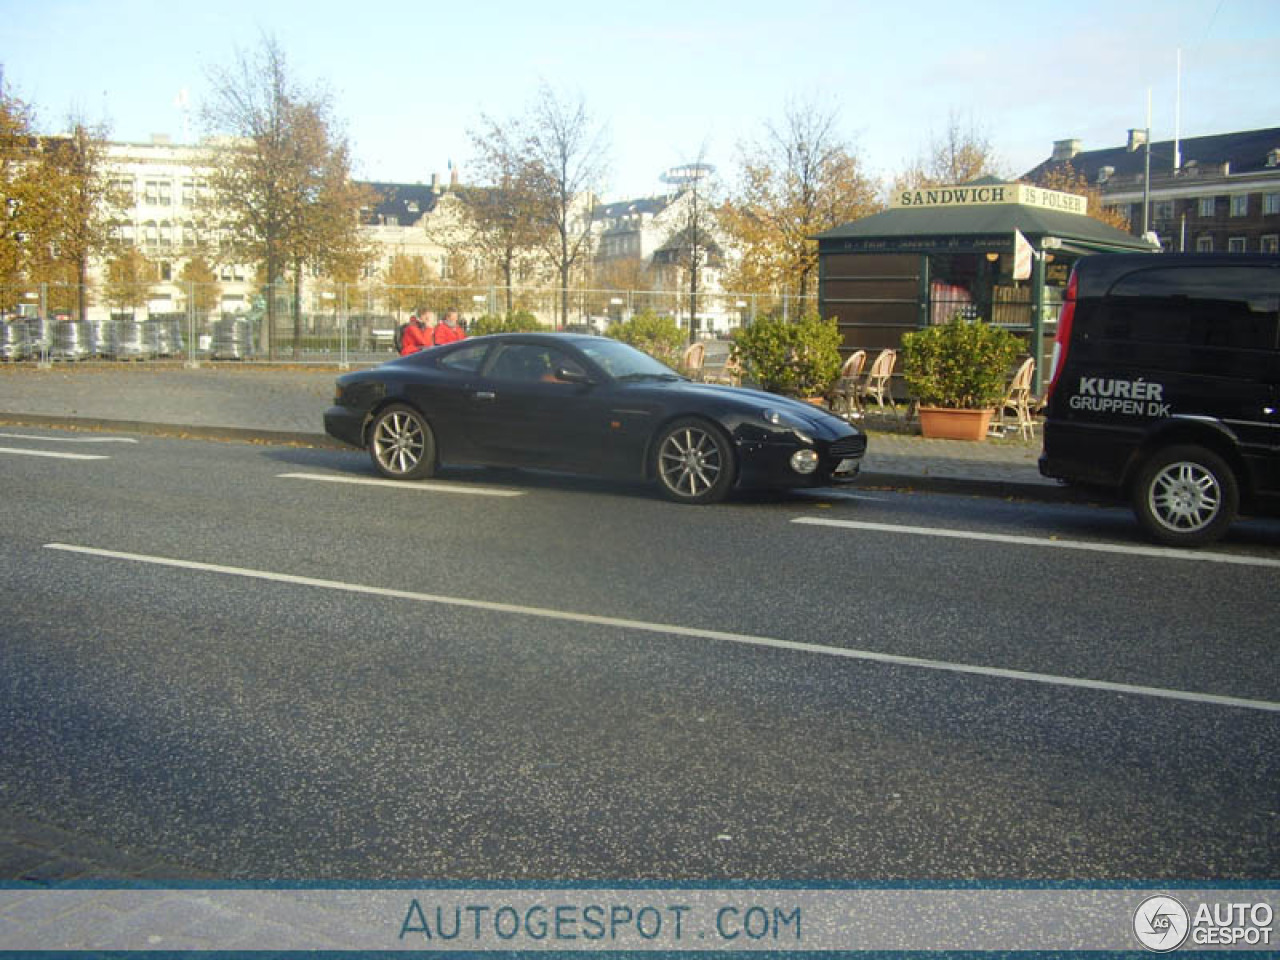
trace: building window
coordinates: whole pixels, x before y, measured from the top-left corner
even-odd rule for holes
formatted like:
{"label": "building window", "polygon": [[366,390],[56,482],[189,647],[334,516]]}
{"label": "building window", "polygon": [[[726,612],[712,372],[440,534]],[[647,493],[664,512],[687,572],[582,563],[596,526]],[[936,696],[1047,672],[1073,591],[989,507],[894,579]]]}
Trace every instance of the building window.
{"label": "building window", "polygon": [[1210,236],[1197,237],[1196,244],[1196,252],[1213,252],[1213,238]]}
{"label": "building window", "polygon": [[1260,238],[1260,252],[1273,254],[1280,253],[1280,235],[1267,235]]}
{"label": "building window", "polygon": [[1269,193],[1264,196],[1264,214],[1269,215],[1280,214],[1280,193]]}
{"label": "building window", "polygon": [[169,282],[173,280],[172,271],[172,264],[168,261],[161,261],[159,264],[159,276],[161,281]]}
{"label": "building window", "polygon": [[1231,237],[1228,241],[1228,252],[1235,253],[1243,253],[1247,251],[1247,242],[1245,237]]}
{"label": "building window", "polygon": [[1198,203],[1198,212],[1200,217],[1205,218],[1215,216],[1216,198],[1212,197],[1201,197]]}
{"label": "building window", "polygon": [[1174,219],[1175,213],[1175,205],[1173,200],[1166,201],[1157,201],[1154,205],[1153,217],[1157,220],[1164,221],[1170,221]]}
{"label": "building window", "polygon": [[168,206],[172,204],[172,183],[167,180],[146,181],[144,188],[144,199],[147,204]]}
{"label": "building window", "polygon": [[1242,217],[1248,215],[1248,194],[1240,194],[1238,195],[1232,195],[1230,199],[1230,215],[1234,217]]}

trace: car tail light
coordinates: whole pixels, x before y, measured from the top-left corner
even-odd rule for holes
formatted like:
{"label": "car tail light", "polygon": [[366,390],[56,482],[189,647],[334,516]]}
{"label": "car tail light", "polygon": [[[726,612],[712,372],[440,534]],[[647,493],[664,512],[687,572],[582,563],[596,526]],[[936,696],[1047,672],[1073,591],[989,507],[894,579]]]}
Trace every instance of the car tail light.
{"label": "car tail light", "polygon": [[1070,344],[1078,290],[1078,279],[1075,269],[1071,273],[1059,315],[1052,357],[1050,379],[1046,394],[1046,400],[1051,397],[1065,363]]}

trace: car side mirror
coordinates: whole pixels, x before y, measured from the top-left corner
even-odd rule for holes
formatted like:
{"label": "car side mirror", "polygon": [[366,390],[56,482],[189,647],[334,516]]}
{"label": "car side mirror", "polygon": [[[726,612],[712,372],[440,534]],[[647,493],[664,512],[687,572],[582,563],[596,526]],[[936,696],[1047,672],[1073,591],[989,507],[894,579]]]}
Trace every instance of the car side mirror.
{"label": "car side mirror", "polygon": [[573,384],[584,385],[589,385],[594,382],[590,376],[583,372],[578,370],[573,370],[562,366],[555,369],[555,378],[560,381]]}

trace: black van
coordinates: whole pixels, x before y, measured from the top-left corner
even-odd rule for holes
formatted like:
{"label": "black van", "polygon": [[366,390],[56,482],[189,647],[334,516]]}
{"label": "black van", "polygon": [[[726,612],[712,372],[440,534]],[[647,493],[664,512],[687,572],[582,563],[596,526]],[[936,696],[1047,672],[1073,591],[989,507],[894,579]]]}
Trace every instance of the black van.
{"label": "black van", "polygon": [[1232,254],[1117,254],[1084,257],[1073,268],[1059,319],[1047,405],[1040,473],[1069,482],[1112,487],[1129,498],[1141,525],[1159,542],[1179,546],[1199,546],[1223,535],[1238,513],[1276,513],[1280,506],[1280,256]]}

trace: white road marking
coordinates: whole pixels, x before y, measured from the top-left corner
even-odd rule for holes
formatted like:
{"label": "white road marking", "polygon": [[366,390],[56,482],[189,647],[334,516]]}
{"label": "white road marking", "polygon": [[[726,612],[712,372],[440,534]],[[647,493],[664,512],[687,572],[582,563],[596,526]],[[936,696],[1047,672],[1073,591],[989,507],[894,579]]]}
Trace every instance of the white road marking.
{"label": "white road marking", "polygon": [[751,646],[938,671],[1023,681],[1070,688],[1142,696],[1203,704],[1280,713],[1280,702],[1267,701],[973,665],[871,651],[826,646],[767,637],[595,615],[528,606],[437,595],[251,569],[49,542],[45,547],[57,551],[265,581],[478,610],[667,635],[731,642]]}
{"label": "white road marking", "polygon": [[797,524],[820,526],[875,532],[980,541],[1046,548],[1117,554],[1147,557],[1275,568],[1280,568],[1280,559],[1148,546],[1137,544],[1113,544],[988,533],[942,528],[936,528],[811,517],[799,517],[790,521]]}
{"label": "white road marking", "polygon": [[29,456],[77,460],[100,460],[111,459],[106,455],[99,455],[68,453],[27,449],[18,448],[0,447],[0,453]]}
{"label": "white road marking", "polygon": [[278,474],[278,478],[301,479],[335,483],[389,487],[422,492],[467,494],[479,496],[502,497],[516,497],[524,495],[524,491],[460,484],[420,481],[394,481],[390,479],[297,473]]}
{"label": "white road marking", "polygon": [[9,433],[0,433],[0,438],[44,441],[68,443],[88,443],[92,444],[109,443],[117,443],[136,444],[140,442],[135,438],[113,437],[72,437],[41,435],[29,435]]}

